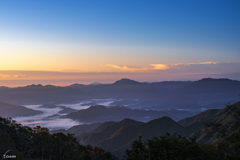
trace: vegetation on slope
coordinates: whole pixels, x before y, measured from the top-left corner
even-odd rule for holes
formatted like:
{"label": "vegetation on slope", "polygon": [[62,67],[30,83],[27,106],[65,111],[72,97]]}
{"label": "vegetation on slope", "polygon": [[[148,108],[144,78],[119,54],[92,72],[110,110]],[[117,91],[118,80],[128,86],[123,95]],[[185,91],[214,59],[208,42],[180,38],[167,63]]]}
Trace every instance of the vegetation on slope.
{"label": "vegetation on slope", "polygon": [[140,135],[139,139],[133,142],[131,150],[126,150],[126,154],[125,158],[128,160],[137,160],[135,159],[142,160],[203,160],[207,159],[207,157],[200,145],[196,142],[196,139],[188,139],[185,137],[180,136],[182,135],[177,135],[175,134],[171,136],[168,132],[165,136],[162,136],[158,137],[154,136],[153,138],[146,141],[147,142],[142,142],[142,139]]}
{"label": "vegetation on slope", "polygon": [[79,144],[78,140],[74,136],[74,134],[69,133],[66,135],[62,133],[58,133],[50,134],[48,128],[43,128],[39,126],[34,127],[33,129],[29,127],[23,126],[10,118],[7,119],[0,117],[0,143],[1,141],[0,150],[0,155],[4,155],[8,150],[12,150],[7,154],[12,155],[16,155],[17,159],[41,159],[64,160],[107,160],[111,160],[116,159],[110,152],[106,152],[102,149],[98,147],[87,146],[83,146]]}
{"label": "vegetation on slope", "polygon": [[[187,160],[185,159],[191,160],[195,159],[202,160],[208,159],[213,160],[240,160],[240,102],[228,106],[222,110],[214,110],[208,111],[181,121],[180,122],[193,131],[194,127],[201,135],[198,137],[190,137],[186,138],[175,134],[171,136],[168,132],[165,136],[155,137],[144,142],[143,143],[142,138],[140,135],[139,139],[134,141],[130,150],[126,150],[126,154],[125,158],[128,160],[133,160],[137,159],[142,160],[177,160]],[[196,138],[203,138],[204,136],[207,141],[206,143],[197,143]],[[202,124],[205,122],[205,127],[202,128]]]}

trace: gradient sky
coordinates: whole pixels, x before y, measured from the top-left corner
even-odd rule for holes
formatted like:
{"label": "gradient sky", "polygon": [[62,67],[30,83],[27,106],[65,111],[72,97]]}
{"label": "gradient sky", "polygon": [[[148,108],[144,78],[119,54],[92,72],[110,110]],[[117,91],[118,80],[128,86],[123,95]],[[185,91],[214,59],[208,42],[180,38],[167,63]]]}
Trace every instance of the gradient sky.
{"label": "gradient sky", "polygon": [[130,78],[141,81],[184,80],[193,80],[206,77],[240,79],[240,0],[234,0],[136,0],[20,0],[0,0],[0,85],[15,86],[36,83],[64,85],[77,82],[82,83],[100,82],[109,83],[121,78]]}

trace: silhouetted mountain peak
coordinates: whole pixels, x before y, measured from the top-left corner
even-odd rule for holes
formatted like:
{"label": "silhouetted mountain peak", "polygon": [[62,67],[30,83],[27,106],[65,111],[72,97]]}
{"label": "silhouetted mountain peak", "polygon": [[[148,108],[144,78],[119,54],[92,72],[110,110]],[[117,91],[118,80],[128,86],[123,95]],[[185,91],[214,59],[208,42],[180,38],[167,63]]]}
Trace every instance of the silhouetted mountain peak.
{"label": "silhouetted mountain peak", "polygon": [[[38,85],[35,84],[30,85],[26,86],[27,89],[28,88],[55,88],[58,86],[50,85],[45,85],[45,86],[41,84],[36,84]],[[25,88],[25,87],[19,87],[20,88]]]}
{"label": "silhouetted mountain peak", "polygon": [[98,82],[94,82],[89,85],[99,85],[103,84]]}
{"label": "silhouetted mountain peak", "polygon": [[194,83],[205,82],[232,82],[236,80],[232,80],[227,78],[221,78],[217,79],[211,78],[204,78],[202,79],[197,81]]}
{"label": "silhouetted mountain peak", "polygon": [[29,88],[32,87],[43,87],[43,85],[39,84],[38,85],[34,84],[31,85],[25,86]]}
{"label": "silhouetted mountain peak", "polygon": [[184,87],[183,86],[183,90],[188,91],[186,92],[197,93],[199,94],[201,91],[201,93],[206,92],[204,93],[208,94],[211,92],[227,92],[231,90],[233,90],[240,89],[240,81],[228,79],[226,78],[215,79],[211,78],[204,78],[198,81],[193,82]]}
{"label": "silhouetted mountain peak", "polygon": [[139,122],[132,119],[126,118],[124,119],[121,121],[120,120],[121,124],[130,124]]}
{"label": "silhouetted mountain peak", "polygon": [[4,86],[0,86],[0,89],[9,89],[9,87]]}
{"label": "silhouetted mountain peak", "polygon": [[141,83],[130,79],[124,78],[120,80],[119,80],[112,84],[117,85],[130,85],[141,84]]}
{"label": "silhouetted mountain peak", "polygon": [[57,86],[51,85],[46,85],[43,87],[55,87]]}
{"label": "silhouetted mountain peak", "polygon": [[176,124],[176,122],[172,119],[170,117],[164,116],[163,117],[156,119],[153,120],[148,122],[149,125],[150,123],[153,124],[159,124],[157,125],[166,124],[171,125],[172,124]]}
{"label": "silhouetted mountain peak", "polygon": [[86,86],[87,85],[76,83],[73,84],[69,86],[66,87],[75,88]]}

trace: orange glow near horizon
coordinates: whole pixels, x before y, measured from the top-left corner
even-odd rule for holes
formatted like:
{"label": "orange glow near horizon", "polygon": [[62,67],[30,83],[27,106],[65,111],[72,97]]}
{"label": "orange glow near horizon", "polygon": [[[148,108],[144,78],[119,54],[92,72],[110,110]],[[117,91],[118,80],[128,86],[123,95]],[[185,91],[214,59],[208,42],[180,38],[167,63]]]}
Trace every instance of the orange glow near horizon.
{"label": "orange glow near horizon", "polygon": [[141,81],[150,81],[173,80],[188,80],[208,77],[231,78],[238,80],[240,80],[240,74],[238,68],[240,67],[240,63],[236,62],[227,62],[223,63],[217,62],[200,62],[198,63],[187,63],[165,64],[150,64],[146,67],[142,67],[122,65],[107,64],[107,65],[96,65],[91,69],[94,71],[94,67],[100,68],[100,72],[90,72],[78,70],[68,70],[56,71],[18,70],[0,70],[0,86],[14,86],[27,85],[39,83],[44,84],[69,85],[75,83],[82,83],[87,84],[95,82],[106,83],[111,83],[115,81],[123,78],[127,78],[136,80]]}

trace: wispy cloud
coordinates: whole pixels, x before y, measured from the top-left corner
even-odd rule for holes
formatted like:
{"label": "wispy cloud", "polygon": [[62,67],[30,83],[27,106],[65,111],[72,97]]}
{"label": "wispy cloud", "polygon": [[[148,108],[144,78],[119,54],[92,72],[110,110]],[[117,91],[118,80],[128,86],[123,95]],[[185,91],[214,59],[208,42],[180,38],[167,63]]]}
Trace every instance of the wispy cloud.
{"label": "wispy cloud", "polygon": [[107,64],[106,66],[112,67],[118,69],[122,70],[123,71],[130,72],[141,71],[145,71],[149,70],[149,68],[143,67],[128,66],[124,65],[119,65]]}
{"label": "wispy cloud", "polygon": [[170,64],[170,66],[185,66],[196,65],[200,65],[198,64],[203,65],[208,65],[217,64],[220,62],[215,62],[211,61],[209,62],[205,62],[191,63],[182,63]]}
{"label": "wispy cloud", "polygon": [[170,66],[166,64],[152,64],[150,65],[154,67],[152,68],[148,68],[150,69],[153,70],[151,69],[158,70],[165,70],[170,68]]}
{"label": "wispy cloud", "polygon": [[121,65],[107,64],[106,66],[112,67],[120,70],[130,72],[145,71],[162,70],[179,69],[180,69],[181,66],[185,66],[186,68],[186,66],[199,65],[215,65],[220,63],[216,62],[210,61],[212,62],[207,62],[191,63],[184,63],[168,64],[150,64],[151,67],[139,67],[133,66]]}
{"label": "wispy cloud", "polygon": [[29,78],[30,76],[25,75],[21,75],[13,74],[15,75],[11,74],[0,74],[0,78]]}

